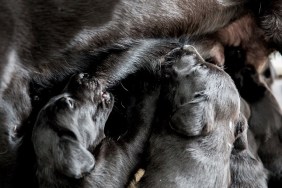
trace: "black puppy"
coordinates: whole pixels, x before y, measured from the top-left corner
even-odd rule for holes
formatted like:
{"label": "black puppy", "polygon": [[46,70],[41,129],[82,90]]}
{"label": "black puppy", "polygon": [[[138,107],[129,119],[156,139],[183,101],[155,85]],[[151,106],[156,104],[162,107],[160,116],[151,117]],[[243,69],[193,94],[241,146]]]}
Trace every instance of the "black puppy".
{"label": "black puppy", "polygon": [[[246,100],[250,110],[250,116],[248,120],[250,132],[254,135],[255,141],[253,144],[258,148],[255,150],[261,159],[265,168],[269,170],[269,186],[273,187],[277,185],[281,187],[281,171],[282,163],[281,152],[282,154],[281,145],[282,115],[280,107],[277,101],[269,89],[263,81],[263,79],[259,73],[251,66],[244,65],[245,58],[244,54],[240,48],[228,48],[225,55],[226,59],[226,71],[231,75],[242,97]],[[233,61],[237,61],[238,63],[234,65]],[[250,147],[254,147],[251,144]]]}
{"label": "black puppy", "polygon": [[152,86],[152,83],[139,86],[138,93],[132,98],[128,108],[130,112],[126,123],[131,124],[127,133],[116,140],[106,137],[104,139],[104,127],[109,114],[113,106],[113,97],[106,92],[100,82],[92,78],[87,78],[84,74],[80,74],[71,80],[62,94],[51,99],[49,103],[43,108],[39,114],[38,119],[34,128],[32,137],[37,161],[37,175],[40,187],[125,187],[134,173],[141,158],[144,147],[149,135],[151,124],[153,118],[159,91],[158,87]]}
{"label": "black puppy", "polygon": [[179,48],[170,53],[166,59],[171,64],[163,68],[164,80],[162,87],[155,130],[150,139],[148,162],[145,168],[145,174],[138,187],[228,187],[230,184],[230,157],[233,143],[235,140],[235,126],[239,120],[240,108],[240,98],[232,79],[221,69],[204,61],[191,46],[184,46],[183,49]]}
{"label": "black puppy", "polygon": [[[0,157],[0,174],[4,179],[0,178],[0,184],[4,184],[18,186],[22,185],[31,186],[33,175],[33,168],[29,168],[33,163],[34,159],[33,150],[31,146],[30,137],[35,120],[40,110],[52,97],[60,94],[62,89],[66,84],[69,78],[64,76],[64,72],[54,79],[47,82],[42,82],[37,78],[30,82],[27,77],[23,82],[20,77],[26,72],[19,72],[13,79],[13,87],[10,87],[6,94],[5,101],[1,102],[0,113],[3,124],[0,128],[0,141],[5,144],[5,148],[3,147],[3,153]],[[163,61],[163,57],[174,48],[182,46],[184,42],[174,39],[157,39],[135,40],[124,39],[114,44],[99,48],[89,51],[89,48],[74,52],[65,60],[70,63],[81,64],[80,69],[86,64],[88,68],[86,71],[92,74],[102,82],[106,87],[111,88],[119,83],[130,75],[141,70],[148,72],[154,73],[159,70]],[[209,51],[213,46],[203,40],[191,40],[189,39],[184,41],[195,46],[201,48],[200,52],[207,55]],[[120,130],[120,126],[115,125],[123,114],[116,118],[112,115],[105,132],[115,132],[115,130]],[[118,100],[123,94],[117,92],[116,95]],[[122,109],[125,104],[117,103]],[[15,99],[18,94],[21,96],[16,101]],[[70,72],[78,70],[70,68]],[[116,135],[119,137],[119,131]],[[114,93],[117,90],[113,89]]]}
{"label": "black puppy", "polygon": [[40,187],[53,187],[60,186],[63,182],[58,176],[64,175],[70,178],[78,179],[82,177],[93,169],[96,161],[92,154],[94,150],[104,137],[104,127],[107,119],[112,109],[114,101],[111,95],[103,90],[105,90],[98,80],[86,78],[86,74],[79,74],[72,79],[61,95],[52,98],[44,108],[39,113],[32,135],[32,139],[37,161],[37,175]]}

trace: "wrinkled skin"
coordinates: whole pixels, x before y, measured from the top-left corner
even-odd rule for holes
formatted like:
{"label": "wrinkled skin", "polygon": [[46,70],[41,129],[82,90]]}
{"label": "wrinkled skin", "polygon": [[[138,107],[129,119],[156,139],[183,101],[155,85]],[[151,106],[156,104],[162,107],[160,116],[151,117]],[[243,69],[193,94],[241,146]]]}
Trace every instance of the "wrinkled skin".
{"label": "wrinkled skin", "polygon": [[145,168],[145,174],[140,182],[139,187],[227,187],[231,184],[230,173],[230,162],[231,150],[235,137],[235,128],[240,119],[239,115],[240,111],[239,106],[240,100],[239,95],[232,80],[223,70],[211,64],[206,63],[195,51],[191,46],[186,46],[174,50],[165,58],[169,65],[165,66],[162,73],[164,74],[155,130],[150,139],[147,164]]}
{"label": "wrinkled skin", "polygon": [[74,76],[61,94],[51,99],[43,108],[39,114],[32,133],[32,140],[37,162],[37,176],[40,187],[53,187],[57,184],[63,183],[65,181],[53,183],[57,179],[56,175],[75,179],[79,179],[92,171],[95,166],[96,161],[92,153],[104,137],[104,129],[105,125],[114,103],[113,98],[110,94],[106,92],[100,82],[95,79],[88,78],[85,73]]}

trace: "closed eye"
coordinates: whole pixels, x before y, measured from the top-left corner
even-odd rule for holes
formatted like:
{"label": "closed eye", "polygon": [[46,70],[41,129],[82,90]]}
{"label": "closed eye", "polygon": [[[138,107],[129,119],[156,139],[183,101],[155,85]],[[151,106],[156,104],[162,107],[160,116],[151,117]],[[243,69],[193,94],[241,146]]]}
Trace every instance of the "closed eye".
{"label": "closed eye", "polygon": [[195,93],[193,98],[197,98],[202,97],[205,95],[204,92],[205,91],[199,91],[201,92],[197,92]]}
{"label": "closed eye", "polygon": [[75,134],[71,131],[66,129],[60,129],[60,127],[57,131],[58,136],[61,137],[67,137],[71,138],[75,140],[77,140],[77,138]]}
{"label": "closed eye", "polygon": [[77,140],[77,137],[74,132],[66,128],[57,126],[54,124],[54,125],[50,127],[54,132],[56,132],[59,137],[66,137],[71,138],[75,140]]}
{"label": "closed eye", "polygon": [[199,91],[201,92],[195,92],[195,93],[193,97],[193,99],[188,103],[196,103],[204,101],[207,101],[208,100],[208,96],[206,95],[204,91]]}

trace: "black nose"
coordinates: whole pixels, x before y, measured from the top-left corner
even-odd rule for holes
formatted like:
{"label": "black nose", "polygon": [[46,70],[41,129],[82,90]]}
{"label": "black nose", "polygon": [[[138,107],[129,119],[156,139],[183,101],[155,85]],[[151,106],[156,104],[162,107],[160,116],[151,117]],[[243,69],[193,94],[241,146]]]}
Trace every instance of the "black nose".
{"label": "black nose", "polygon": [[89,78],[89,74],[85,73],[81,73],[78,75],[80,79],[85,78]]}
{"label": "black nose", "polygon": [[102,95],[102,100],[108,103],[111,101],[111,95],[107,92],[103,92]]}
{"label": "black nose", "polygon": [[68,97],[63,97],[58,100],[56,105],[60,108],[61,107],[65,107],[74,108],[74,100],[72,98]]}
{"label": "black nose", "polygon": [[75,81],[79,83],[81,83],[83,79],[89,79],[90,75],[86,73],[82,73],[78,74],[75,78]]}

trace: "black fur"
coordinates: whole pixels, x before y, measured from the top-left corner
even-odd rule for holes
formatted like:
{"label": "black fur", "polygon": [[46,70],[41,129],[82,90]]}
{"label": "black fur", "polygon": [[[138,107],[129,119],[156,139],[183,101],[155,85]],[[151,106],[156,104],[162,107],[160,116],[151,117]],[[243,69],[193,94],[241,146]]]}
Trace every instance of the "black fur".
{"label": "black fur", "polygon": [[221,69],[205,62],[195,52],[190,46],[184,46],[183,49],[179,48],[169,54],[165,60],[171,64],[165,67],[162,73],[164,74],[156,124],[154,131],[150,139],[150,143],[148,155],[148,160],[145,170],[145,174],[138,187],[228,187],[230,184],[230,158],[232,145],[235,140],[235,124],[238,120],[240,111],[239,106],[240,101],[239,95],[231,78]]}
{"label": "black fur", "polygon": [[260,159],[257,154],[257,151],[253,148],[254,146],[249,147],[249,142],[252,138],[251,132],[247,135],[248,127],[246,118],[242,115],[236,125],[236,139],[232,150],[230,162],[231,176],[231,188],[245,187],[252,188],[267,188],[267,173]]}
{"label": "black fur", "polygon": [[[64,85],[72,74],[89,71],[89,67],[96,67],[97,60],[90,54],[98,47],[115,42],[122,38],[165,37],[173,37],[185,34],[203,34],[215,31],[227,24],[245,11],[241,4],[237,6],[221,6],[214,0],[208,1],[198,1],[194,4],[189,1],[178,0],[174,1],[166,0],[156,2],[148,1],[146,5],[141,1],[129,1],[125,0],[115,1],[105,1],[97,0],[93,1],[83,0],[73,2],[44,0],[35,1],[29,0],[23,2],[0,0],[0,24],[1,28],[0,35],[1,46],[0,53],[0,117],[1,124],[0,131],[0,145],[4,145],[0,158],[0,185],[8,186],[12,181],[22,186],[29,180],[24,172],[29,168],[34,156],[32,156],[32,148],[29,148],[31,130],[39,110],[50,98],[61,92],[60,86]],[[112,76],[111,79],[118,79],[119,76],[126,77],[125,65],[118,64],[115,70],[125,75]],[[15,166],[17,166],[17,178],[12,178],[15,173]],[[110,71],[115,61],[107,67]],[[129,72],[135,72],[128,68]]]}
{"label": "black fur", "polygon": [[[265,83],[262,76],[251,66],[239,65],[240,63],[245,61],[244,56],[242,56],[240,50],[236,49],[237,52],[235,54],[234,49],[227,49],[231,51],[226,51],[227,57],[226,61],[227,65],[227,72],[229,72],[231,76],[234,80],[237,87],[242,96],[248,103],[250,110],[250,117],[248,118],[249,128],[255,139],[256,151],[266,169],[269,170],[269,186],[272,187],[278,186],[278,187],[282,185],[281,178],[281,147],[281,142],[279,134],[281,130],[282,122],[282,116],[281,109],[277,101],[270,90]],[[230,64],[228,63],[231,59],[239,61],[237,68],[229,68]],[[230,56],[230,54],[234,54]]]}
{"label": "black fur", "polygon": [[269,171],[270,178],[269,182],[271,187],[280,187],[282,184],[282,177],[281,173],[282,169],[282,156],[281,158],[282,151],[281,146],[282,148],[282,142],[280,138],[280,133],[282,129],[282,114],[280,106],[271,92],[267,87],[264,97],[260,100],[254,103],[250,104],[251,116],[249,120],[250,128],[254,134],[256,139],[256,142],[258,146],[258,153],[264,165]]}
{"label": "black fur", "polygon": [[270,41],[270,45],[275,48],[281,53],[282,53],[282,23],[282,11],[281,13],[282,6],[282,2],[279,0],[250,0],[249,5],[254,12],[257,18],[258,23],[263,30],[265,34],[266,39]]}
{"label": "black fur", "polygon": [[[104,132],[104,126],[110,111],[113,106],[113,98],[106,93],[102,93],[104,86],[98,81],[86,78],[75,77],[66,88],[61,95],[54,98],[43,108],[38,117],[37,122],[33,131],[33,140],[37,161],[37,175],[39,182],[39,187],[125,187],[129,182],[140,162],[144,148],[150,132],[151,122],[153,119],[159,93],[159,89],[158,85],[154,85],[152,80],[148,82],[147,78],[138,78],[142,81],[135,82],[133,87],[127,89],[131,93],[129,102],[124,104],[128,109],[126,121],[121,123],[126,123],[130,125],[125,135],[121,135],[117,140],[106,137],[103,140]],[[115,122],[116,126],[122,122]]]}
{"label": "black fur", "polygon": [[[146,40],[123,40],[111,45],[109,45],[89,51],[89,47],[72,53],[66,61],[70,64],[78,64],[82,62],[84,66],[88,67],[85,71],[98,78],[107,88],[111,88],[131,74],[135,73],[139,70],[145,70],[153,73],[159,69],[165,55],[174,48],[182,46],[184,42],[195,45],[196,47],[200,47],[201,51],[208,56],[209,48],[213,46],[208,44],[206,40],[185,40],[182,43],[175,39],[148,39]],[[26,184],[30,187],[29,183],[33,181],[31,177],[26,177],[34,172],[27,173],[23,173],[28,166],[32,166],[34,158],[30,138],[32,128],[38,113],[43,106],[47,103],[50,98],[61,93],[64,86],[67,82],[68,76],[63,76],[63,71],[60,77],[46,81],[40,80],[39,77],[34,76],[32,80],[27,79],[24,83],[16,77],[12,79],[17,79],[12,84],[16,86],[10,86],[11,93],[7,93],[7,101],[11,100],[11,105],[16,105],[15,96],[21,95],[19,99],[25,102],[16,108],[6,107],[6,109],[11,108],[11,112],[5,114],[1,117],[11,116],[11,120],[16,117],[21,118],[25,118],[23,124],[21,119],[17,119],[10,121],[4,121],[6,127],[2,128],[3,132],[1,139],[7,139],[7,144],[14,147],[6,151],[0,157],[0,163],[11,164],[7,168],[10,172],[5,174],[11,174],[14,183],[19,184]],[[114,131],[121,129],[114,124],[123,115],[114,117],[110,117],[110,123],[106,127],[106,133],[110,135],[118,136],[122,133]],[[15,111],[22,110],[23,106],[26,116],[16,116]],[[12,145],[12,137],[17,133],[15,138],[16,144]],[[14,170],[12,164],[17,166],[16,175],[13,174]],[[69,70],[77,73],[78,69],[74,68]],[[8,182],[10,178],[4,178],[3,183]],[[4,134],[5,131],[12,131],[10,134]],[[18,147],[21,147],[17,154]],[[24,142],[19,143],[20,139]],[[12,132],[17,129],[16,133]]]}
{"label": "black fur", "polygon": [[[50,98],[61,93],[68,77],[63,79],[59,78],[45,82],[40,82],[36,79],[31,82],[28,80],[22,80],[22,76],[25,72],[18,72],[17,75],[13,77],[13,81],[9,87],[4,93],[5,95],[1,103],[1,117],[2,122],[0,139],[4,146],[1,151],[0,160],[1,167],[0,174],[4,178],[0,178],[2,187],[10,186],[12,184],[31,186],[33,179],[28,175],[33,174],[32,166],[34,158],[30,138],[33,125],[39,111],[47,102]],[[92,52],[82,52],[77,54],[73,54],[74,58],[71,59],[77,63],[82,62],[88,65],[87,71],[97,76],[106,87],[110,87],[118,83],[128,75],[134,73],[141,68],[155,71],[161,62],[162,56],[172,49],[180,45],[177,41],[161,40],[144,40],[136,41],[126,40],[119,43],[102,48]]]}
{"label": "black fur", "polygon": [[79,74],[73,78],[64,90],[62,94],[51,99],[42,109],[39,114],[33,130],[32,137],[37,163],[37,170],[36,174],[38,178],[40,187],[64,187],[62,178],[57,177],[64,176],[71,179],[79,179],[92,171],[96,162],[92,154],[94,150],[104,137],[104,127],[107,119],[113,107],[114,101],[110,94],[105,92],[105,88],[98,80],[87,78],[87,74]]}

